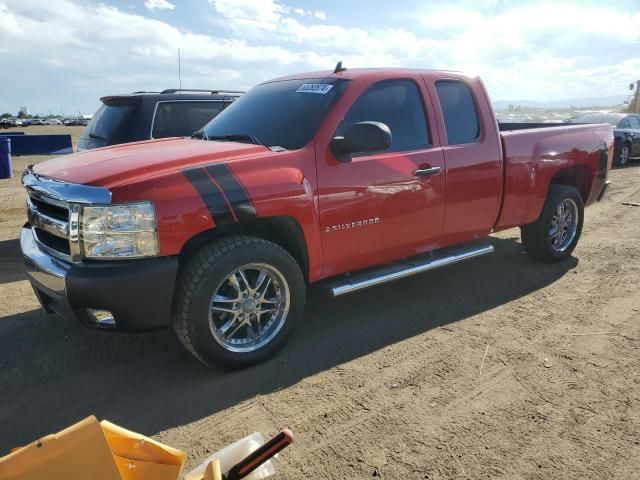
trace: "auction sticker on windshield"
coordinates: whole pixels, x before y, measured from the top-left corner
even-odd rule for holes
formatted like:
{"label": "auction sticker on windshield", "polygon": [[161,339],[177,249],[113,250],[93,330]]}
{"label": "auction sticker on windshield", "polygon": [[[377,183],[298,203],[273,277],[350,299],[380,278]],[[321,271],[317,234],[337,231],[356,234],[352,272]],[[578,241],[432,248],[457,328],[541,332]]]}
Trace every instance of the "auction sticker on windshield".
{"label": "auction sticker on windshield", "polygon": [[329,92],[334,86],[330,84],[316,83],[310,83],[308,84],[303,84],[295,91],[301,93],[308,93],[321,94],[323,95]]}

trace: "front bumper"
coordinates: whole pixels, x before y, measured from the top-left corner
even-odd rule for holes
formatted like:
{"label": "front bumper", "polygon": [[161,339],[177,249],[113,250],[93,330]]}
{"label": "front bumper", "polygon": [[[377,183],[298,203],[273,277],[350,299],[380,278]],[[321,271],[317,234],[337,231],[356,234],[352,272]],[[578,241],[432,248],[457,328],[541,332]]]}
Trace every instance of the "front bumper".
{"label": "front bumper", "polygon": [[76,318],[90,326],[97,326],[88,313],[87,309],[110,311],[114,316],[116,329],[125,330],[140,330],[160,328],[169,325],[178,263],[176,257],[163,257],[151,259],[77,263],[70,263],[57,259],[41,249],[35,239],[30,227],[26,226],[22,229],[20,242],[28,277],[43,308],[49,313],[56,313],[67,318]]}

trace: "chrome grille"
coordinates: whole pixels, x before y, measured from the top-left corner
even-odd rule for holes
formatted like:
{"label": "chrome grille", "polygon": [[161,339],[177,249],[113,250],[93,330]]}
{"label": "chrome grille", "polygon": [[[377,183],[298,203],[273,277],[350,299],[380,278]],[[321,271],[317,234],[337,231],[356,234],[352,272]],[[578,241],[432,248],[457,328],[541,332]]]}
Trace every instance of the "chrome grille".
{"label": "chrome grille", "polygon": [[53,199],[39,193],[29,190],[27,200],[27,214],[29,223],[34,229],[35,237],[40,246],[53,255],[64,260],[71,261],[71,251],[69,243],[69,219],[70,209],[68,204],[59,200]]}
{"label": "chrome grille", "polygon": [[29,199],[36,208],[43,213],[58,220],[64,221],[64,222],[68,221],[69,213],[69,209],[67,205],[60,202],[50,203],[48,202],[53,202],[53,200],[41,200],[39,196],[33,191]]}
{"label": "chrome grille", "polygon": [[27,203],[28,219],[33,229],[34,238],[41,249],[53,256],[63,260],[76,263],[82,261],[79,233],[79,222],[82,205],[107,205],[111,203],[111,193],[107,188],[71,183],[36,174],[33,170],[32,166],[28,166],[22,176],[22,183],[28,194]]}

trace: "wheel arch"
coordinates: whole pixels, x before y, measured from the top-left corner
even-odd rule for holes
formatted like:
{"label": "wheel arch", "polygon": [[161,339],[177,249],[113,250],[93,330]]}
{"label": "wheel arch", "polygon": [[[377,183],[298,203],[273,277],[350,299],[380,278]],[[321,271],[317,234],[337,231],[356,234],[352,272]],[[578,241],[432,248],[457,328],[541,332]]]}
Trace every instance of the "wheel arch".
{"label": "wheel arch", "polygon": [[550,185],[566,185],[575,187],[581,195],[584,204],[587,204],[593,182],[593,178],[594,172],[592,166],[585,164],[578,164],[558,170],[551,179]]}
{"label": "wheel arch", "polygon": [[302,228],[296,219],[290,216],[273,216],[271,217],[261,217],[253,220],[221,225],[211,229],[203,231],[188,240],[183,246],[179,254],[179,261],[181,265],[204,245],[217,239],[235,235],[249,235],[273,242],[286,250],[298,263],[307,283],[309,279],[309,257],[306,240]]}

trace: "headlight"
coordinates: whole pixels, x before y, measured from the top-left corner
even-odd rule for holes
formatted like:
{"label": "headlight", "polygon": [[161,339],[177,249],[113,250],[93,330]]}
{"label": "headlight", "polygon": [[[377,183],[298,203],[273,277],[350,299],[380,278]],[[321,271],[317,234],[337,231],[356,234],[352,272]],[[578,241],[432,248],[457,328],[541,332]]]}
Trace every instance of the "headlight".
{"label": "headlight", "polygon": [[148,202],[135,203],[104,206],[83,206],[80,233],[83,249],[83,253],[86,258],[108,259],[129,258],[155,256],[159,254],[155,211],[152,203]]}

